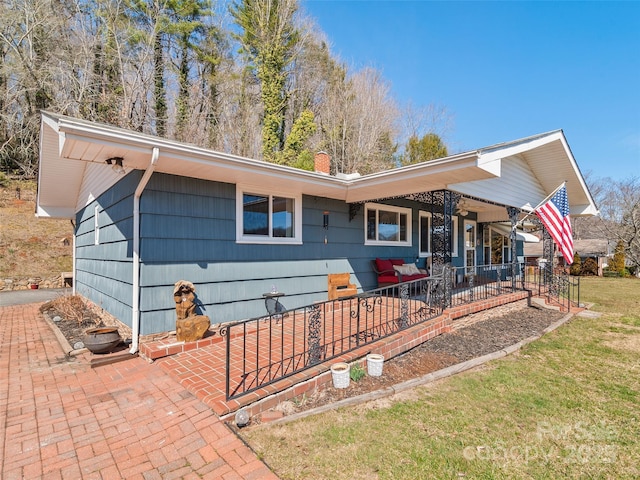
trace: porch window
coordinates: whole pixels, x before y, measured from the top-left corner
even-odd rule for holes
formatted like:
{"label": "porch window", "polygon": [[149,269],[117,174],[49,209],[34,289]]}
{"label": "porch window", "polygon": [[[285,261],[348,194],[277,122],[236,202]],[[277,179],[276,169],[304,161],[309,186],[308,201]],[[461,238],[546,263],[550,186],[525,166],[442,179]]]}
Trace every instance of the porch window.
{"label": "porch window", "polygon": [[254,190],[244,190],[238,186],[237,197],[237,242],[242,243],[301,243],[301,196],[286,196],[269,192],[258,192]]}
{"label": "porch window", "polygon": [[419,257],[426,257],[431,256],[431,214],[427,212],[421,211],[419,213]]}
{"label": "porch window", "polygon": [[366,204],[365,225],[365,245],[394,245],[411,246],[411,209],[386,205],[370,204]]}
{"label": "porch window", "polygon": [[486,226],[483,233],[484,241],[484,262],[493,265],[509,264],[511,260],[511,243],[509,237],[496,230]]}

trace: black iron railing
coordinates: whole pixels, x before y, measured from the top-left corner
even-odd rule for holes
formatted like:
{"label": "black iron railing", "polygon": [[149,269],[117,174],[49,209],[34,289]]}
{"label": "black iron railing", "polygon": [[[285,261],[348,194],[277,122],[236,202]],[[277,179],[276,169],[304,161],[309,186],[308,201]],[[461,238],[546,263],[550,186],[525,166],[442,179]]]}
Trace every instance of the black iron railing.
{"label": "black iron railing", "polygon": [[277,381],[418,324],[439,316],[445,308],[481,300],[524,288],[524,279],[519,265],[514,277],[512,265],[478,266],[471,269],[456,269],[447,265],[436,275],[423,279],[369,291],[355,296],[330,301],[318,302],[305,307],[229,324],[222,327],[220,333],[226,340],[226,396],[228,400],[253,392]]}
{"label": "black iron railing", "polygon": [[536,292],[537,296],[546,298],[549,303],[555,303],[564,311],[570,312],[572,307],[579,307],[580,303],[580,277],[572,276],[563,271],[551,271],[546,268],[535,266],[527,266],[525,269],[525,282],[530,289]]}
{"label": "black iron railing", "polygon": [[225,325],[220,332],[226,339],[226,396],[228,400],[255,391],[272,383],[395,333],[438,316],[443,312],[443,277],[430,277],[425,279],[370,291],[355,296],[329,301],[319,302],[306,307]]}
{"label": "black iron railing", "polygon": [[453,283],[450,306],[454,306],[461,305],[523,289],[523,281],[521,265],[516,264],[514,273],[514,266],[510,264],[498,265],[482,265],[471,267],[453,267],[452,272],[452,281]]}

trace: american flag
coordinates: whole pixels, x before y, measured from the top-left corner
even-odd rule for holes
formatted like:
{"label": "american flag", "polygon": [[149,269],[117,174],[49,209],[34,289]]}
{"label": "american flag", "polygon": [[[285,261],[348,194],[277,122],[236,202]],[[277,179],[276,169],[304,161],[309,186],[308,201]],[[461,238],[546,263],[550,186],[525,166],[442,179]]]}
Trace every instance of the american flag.
{"label": "american flag", "polygon": [[535,210],[536,213],[547,229],[560,250],[567,264],[573,264],[573,240],[569,212],[569,207],[567,193],[564,184],[551,198],[551,199]]}

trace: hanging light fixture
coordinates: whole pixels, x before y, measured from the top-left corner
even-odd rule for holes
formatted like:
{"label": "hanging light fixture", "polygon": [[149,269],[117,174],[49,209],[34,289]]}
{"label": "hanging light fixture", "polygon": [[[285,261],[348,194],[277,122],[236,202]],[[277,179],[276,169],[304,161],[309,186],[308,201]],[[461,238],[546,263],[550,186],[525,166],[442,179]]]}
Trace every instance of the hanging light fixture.
{"label": "hanging light fixture", "polygon": [[463,217],[466,217],[469,213],[469,212],[466,205],[466,201],[463,199],[461,204],[458,208],[457,210],[457,214]]}
{"label": "hanging light fixture", "polygon": [[123,157],[112,157],[105,160],[107,164],[112,166],[113,171],[117,173],[118,174],[125,174],[126,172],[123,166]]}

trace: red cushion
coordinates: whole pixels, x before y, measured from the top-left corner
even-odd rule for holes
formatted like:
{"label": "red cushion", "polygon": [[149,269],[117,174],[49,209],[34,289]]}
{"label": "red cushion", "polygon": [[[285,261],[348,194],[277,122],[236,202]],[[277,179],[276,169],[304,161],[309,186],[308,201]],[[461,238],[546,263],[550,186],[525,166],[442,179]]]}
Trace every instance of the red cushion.
{"label": "red cushion", "polygon": [[390,260],[386,259],[384,259],[376,258],[376,266],[379,272],[393,271],[393,265]]}
{"label": "red cushion", "polygon": [[403,259],[391,259],[388,261],[390,261],[392,265],[404,265],[404,263],[405,263]]}
{"label": "red cushion", "polygon": [[405,282],[416,280],[423,278],[427,278],[429,276],[425,274],[414,274],[412,275],[402,275],[402,281]]}
{"label": "red cushion", "polygon": [[394,275],[379,275],[378,278],[378,282],[379,284],[388,283],[398,283],[399,281],[398,277]]}

